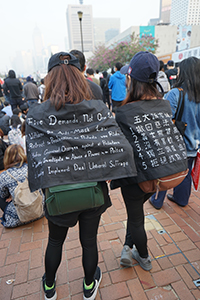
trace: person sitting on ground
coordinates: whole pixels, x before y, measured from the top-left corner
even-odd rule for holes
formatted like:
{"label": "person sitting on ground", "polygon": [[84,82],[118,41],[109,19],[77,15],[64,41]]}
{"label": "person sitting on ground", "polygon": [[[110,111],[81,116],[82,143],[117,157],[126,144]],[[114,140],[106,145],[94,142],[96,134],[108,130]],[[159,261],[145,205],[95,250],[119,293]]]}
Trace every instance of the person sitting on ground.
{"label": "person sitting on ground", "polygon": [[24,104],[20,106],[20,108],[22,112],[22,116],[25,121],[29,108],[28,104],[25,102]]}
{"label": "person sitting on ground", "polygon": [[1,128],[0,129],[0,170],[3,170],[4,168],[3,160],[5,151],[6,150],[8,146],[6,142],[3,140],[4,134]]}
{"label": "person sitting on ground", "polygon": [[8,133],[10,130],[10,118],[5,112],[1,111],[0,120],[0,127],[2,130],[4,134],[4,135],[8,135]]}
{"label": "person sitting on ground", "polygon": [[24,120],[22,116],[22,112],[20,108],[16,108],[14,109],[13,110],[13,115],[17,115],[22,123]]}
{"label": "person sitting on ground", "polygon": [[3,161],[5,170],[0,175],[0,209],[4,212],[1,220],[1,224],[5,227],[9,228],[12,227],[16,227],[25,224],[20,221],[18,216],[16,210],[13,200],[15,197],[15,193],[14,195],[15,190],[18,185],[17,181],[13,178],[16,178],[19,182],[23,182],[26,178],[28,169],[27,166],[27,158],[22,147],[19,145],[14,144],[9,146],[8,147],[5,152]]}
{"label": "person sitting on ground", "polygon": [[11,105],[9,105],[11,104],[7,101],[4,102],[4,108],[0,111],[2,111],[7,115],[10,117],[12,117],[13,114]]}
{"label": "person sitting on ground", "polygon": [[20,119],[17,115],[13,115],[10,120],[10,125],[11,129],[8,133],[8,137],[9,143],[10,145],[15,144],[21,145],[22,147],[22,137],[20,128],[21,128],[22,123]]}

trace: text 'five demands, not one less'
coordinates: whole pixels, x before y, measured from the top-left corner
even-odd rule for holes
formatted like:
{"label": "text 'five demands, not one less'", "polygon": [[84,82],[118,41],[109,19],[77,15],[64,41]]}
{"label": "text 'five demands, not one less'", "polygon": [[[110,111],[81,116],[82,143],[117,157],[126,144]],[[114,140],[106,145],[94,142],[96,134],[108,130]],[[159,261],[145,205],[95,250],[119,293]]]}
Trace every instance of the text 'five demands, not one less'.
{"label": "text 'five demands, not one less'", "polygon": [[36,105],[29,113],[27,117],[26,128],[27,150],[29,169],[33,170],[32,174],[29,173],[30,186],[32,190],[36,189],[39,185],[43,188],[59,184],[90,181],[102,181],[102,180],[136,176],[136,170],[134,161],[132,148],[117,125],[112,114],[102,102],[93,100],[89,101],[84,101],[76,105],[68,104],[57,112],[55,112],[48,102],[38,106]]}

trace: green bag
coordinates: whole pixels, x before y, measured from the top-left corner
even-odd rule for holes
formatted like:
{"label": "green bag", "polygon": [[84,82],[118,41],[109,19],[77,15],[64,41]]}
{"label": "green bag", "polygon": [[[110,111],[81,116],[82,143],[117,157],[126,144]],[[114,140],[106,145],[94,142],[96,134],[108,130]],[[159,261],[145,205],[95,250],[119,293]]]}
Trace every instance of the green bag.
{"label": "green bag", "polygon": [[100,183],[94,182],[89,182],[86,183],[69,184],[51,187],[46,189],[46,204],[47,210],[50,216],[55,216],[82,210],[98,207],[104,204],[104,197],[102,189]]}

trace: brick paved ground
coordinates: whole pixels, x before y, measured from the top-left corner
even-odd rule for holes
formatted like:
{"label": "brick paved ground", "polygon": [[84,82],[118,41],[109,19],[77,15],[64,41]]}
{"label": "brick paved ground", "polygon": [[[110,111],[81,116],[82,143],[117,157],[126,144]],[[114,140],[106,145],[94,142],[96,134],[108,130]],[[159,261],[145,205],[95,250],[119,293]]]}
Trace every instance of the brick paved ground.
{"label": "brick paved ground", "polygon": [[[166,199],[162,209],[157,212],[148,202],[145,204],[146,224],[148,235],[148,245],[152,259],[153,269],[149,272],[142,270],[133,259],[133,268],[122,268],[119,263],[125,232],[126,211],[119,190],[110,192],[113,204],[102,217],[98,236],[99,258],[99,264],[103,273],[103,277],[96,300],[115,300],[119,299],[128,300],[170,300],[179,299],[183,300],[200,299],[200,289],[194,284],[196,280],[200,282],[200,192],[193,192],[190,199],[190,203],[186,208],[181,208]],[[13,229],[4,229],[0,224],[0,300],[40,300],[44,298],[41,286],[41,277],[44,271],[44,253],[47,242],[47,222],[44,218],[32,224]],[[62,262],[57,275],[57,285],[58,299],[78,300],[82,298],[82,287],[83,273],[81,265],[81,250],[78,238],[78,226],[70,229],[64,248]],[[10,278],[15,280],[11,285],[5,284]]]}

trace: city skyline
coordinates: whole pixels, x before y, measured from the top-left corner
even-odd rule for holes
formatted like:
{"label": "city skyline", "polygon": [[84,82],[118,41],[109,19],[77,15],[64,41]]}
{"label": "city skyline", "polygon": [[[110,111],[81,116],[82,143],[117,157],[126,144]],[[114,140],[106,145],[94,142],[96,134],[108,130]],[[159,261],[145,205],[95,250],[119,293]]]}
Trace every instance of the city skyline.
{"label": "city skyline", "polygon": [[[0,72],[8,72],[9,68],[14,68],[11,63],[13,59],[16,59],[16,54],[18,51],[33,52],[34,48],[32,36],[35,27],[38,27],[44,37],[44,43],[45,47],[57,44],[59,51],[65,50],[65,41],[67,37],[66,11],[69,4],[79,4],[79,0],[60,0],[58,5],[56,6],[55,2],[51,0],[49,2],[36,0],[32,3],[23,0],[17,1],[11,0],[9,1],[4,1],[1,5],[1,14],[2,26],[1,39]],[[124,7],[122,7],[122,3],[111,0],[103,0],[99,1],[93,0],[83,0],[84,5],[92,5],[93,13],[93,18],[120,18],[121,22],[121,31],[122,31],[133,25],[147,25],[150,18],[154,18],[159,17],[159,8],[160,0],[141,0],[139,3],[135,0],[127,0],[123,3]]]}

